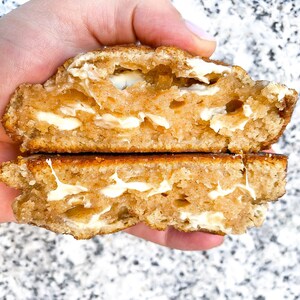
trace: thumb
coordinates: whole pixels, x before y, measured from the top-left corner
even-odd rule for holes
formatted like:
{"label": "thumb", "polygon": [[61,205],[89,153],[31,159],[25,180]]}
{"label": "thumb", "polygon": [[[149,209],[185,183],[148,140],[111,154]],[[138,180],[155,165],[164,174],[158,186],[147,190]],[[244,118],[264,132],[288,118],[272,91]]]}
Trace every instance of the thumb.
{"label": "thumb", "polygon": [[[107,1],[101,6],[99,1],[94,1],[90,0],[90,5],[84,6],[85,10],[85,18],[89,32],[91,32],[100,44],[105,45],[111,45],[132,43],[138,40],[143,44],[153,46],[176,46],[194,54],[206,57],[211,56],[216,47],[216,43],[213,38],[208,36],[205,32],[191,23],[184,20],[180,14],[169,0],[127,0]],[[99,14],[93,13],[99,9]]]}
{"label": "thumb", "polygon": [[190,22],[184,20],[180,14],[172,4],[167,0],[160,1],[154,0],[147,0],[139,3],[136,7],[133,19],[133,25],[135,33],[138,39],[144,44],[155,46],[163,45],[176,46],[197,55],[208,57],[212,55],[216,47],[216,43],[213,37],[209,36],[207,33]]}

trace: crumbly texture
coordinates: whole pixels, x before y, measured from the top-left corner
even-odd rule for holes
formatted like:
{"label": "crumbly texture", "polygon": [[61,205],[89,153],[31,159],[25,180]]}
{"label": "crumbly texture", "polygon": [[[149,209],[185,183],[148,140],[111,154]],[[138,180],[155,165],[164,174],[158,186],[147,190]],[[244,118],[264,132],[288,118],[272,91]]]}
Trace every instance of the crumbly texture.
{"label": "crumbly texture", "polygon": [[254,152],[267,148],[278,139],[289,121],[297,98],[297,92],[282,85],[263,81],[253,81],[241,67],[230,67],[218,62],[193,56],[181,50],[171,47],[160,47],[156,49],[133,46],[131,47],[113,47],[80,55],[67,61],[52,78],[43,84],[23,84],[16,91],[12,97],[2,122],[10,136],[21,145],[21,150],[31,152],[71,152],[75,153],[86,152],[222,152],[229,150],[233,153]]}
{"label": "crumbly texture", "polygon": [[193,154],[151,155],[130,155],[48,156],[38,155],[25,158],[19,157],[17,161],[4,163],[0,170],[0,179],[9,185],[20,190],[21,194],[16,198],[13,207],[17,222],[34,224],[56,232],[70,234],[79,239],[85,239],[100,234],[107,234],[127,228],[139,222],[143,222],[155,229],[163,230],[170,226],[182,231],[206,231],[221,234],[240,234],[245,232],[247,228],[261,225],[264,220],[268,202],[273,201],[284,194],[287,158],[283,155],[265,154],[231,155],[225,154]]}

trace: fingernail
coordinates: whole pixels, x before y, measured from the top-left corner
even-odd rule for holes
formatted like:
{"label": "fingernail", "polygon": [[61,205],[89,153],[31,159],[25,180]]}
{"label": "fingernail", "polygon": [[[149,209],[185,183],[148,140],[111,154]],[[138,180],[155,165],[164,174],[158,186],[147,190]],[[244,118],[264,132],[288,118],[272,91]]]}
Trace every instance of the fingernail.
{"label": "fingernail", "polygon": [[210,41],[216,41],[216,39],[211,35],[197,25],[187,20],[185,20],[185,23],[188,29],[197,36],[201,39],[207,40]]}

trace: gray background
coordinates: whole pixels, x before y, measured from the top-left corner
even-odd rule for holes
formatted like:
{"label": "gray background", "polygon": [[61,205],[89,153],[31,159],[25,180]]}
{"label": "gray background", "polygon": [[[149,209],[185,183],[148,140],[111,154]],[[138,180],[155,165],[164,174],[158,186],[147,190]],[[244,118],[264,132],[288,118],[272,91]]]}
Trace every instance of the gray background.
{"label": "gray background", "polygon": [[[225,243],[220,247],[207,252],[183,252],[164,248],[122,233],[92,239],[88,241],[77,241],[68,236],[59,236],[36,227],[7,224],[0,225],[0,298],[9,299],[185,299],[300,299],[300,207],[299,203],[300,189],[300,138],[299,125],[300,110],[298,105],[292,121],[280,142],[275,147],[276,151],[290,154],[290,160],[287,193],[280,201],[272,205],[266,222],[261,229],[253,229],[247,234],[240,236],[226,237]],[[265,79],[282,82],[299,91],[300,81],[299,19],[300,1],[292,1],[219,1],[175,0],[174,3],[182,13],[184,17],[197,23],[206,29],[218,39],[219,45],[214,57],[230,63],[242,65],[256,79]],[[15,2],[22,4],[27,1],[2,1],[0,5],[0,15],[8,12],[16,6]]]}

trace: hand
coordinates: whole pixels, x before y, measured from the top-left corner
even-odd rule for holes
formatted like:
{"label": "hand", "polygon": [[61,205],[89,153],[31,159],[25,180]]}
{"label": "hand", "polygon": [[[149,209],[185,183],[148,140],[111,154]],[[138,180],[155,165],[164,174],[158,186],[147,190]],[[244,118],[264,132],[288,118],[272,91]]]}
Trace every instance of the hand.
{"label": "hand", "polygon": [[[33,0],[3,17],[0,21],[0,116],[2,116],[10,96],[18,85],[25,82],[34,83],[41,83],[48,79],[65,60],[80,53],[99,48],[104,45],[112,45],[133,43],[138,40],[143,44],[154,46],[165,45],[173,45],[198,55],[209,57],[213,52],[216,46],[215,42],[207,39],[207,35],[190,23],[185,23],[176,9],[166,0],[88,0],[84,1],[78,0]],[[125,231],[127,232],[165,246],[187,250],[209,249],[223,243],[223,237],[200,232],[192,233],[183,233],[170,228],[165,231],[157,231],[149,228],[141,223]],[[11,207],[12,202],[18,192],[0,183],[0,222],[15,221]],[[5,133],[4,129],[0,126],[0,163],[17,157],[18,148]]]}

